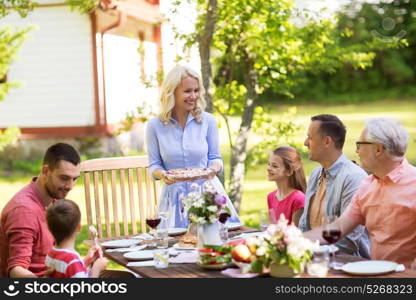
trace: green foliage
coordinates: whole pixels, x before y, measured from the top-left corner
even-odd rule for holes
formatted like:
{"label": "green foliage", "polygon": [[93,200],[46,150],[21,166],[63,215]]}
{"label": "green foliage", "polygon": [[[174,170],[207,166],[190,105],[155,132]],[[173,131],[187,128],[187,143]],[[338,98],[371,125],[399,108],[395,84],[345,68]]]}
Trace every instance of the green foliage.
{"label": "green foliage", "polygon": [[[8,71],[9,65],[16,59],[17,53],[23,43],[28,37],[28,32],[34,28],[32,25],[24,29],[14,29],[10,26],[5,26],[0,29],[0,78],[4,78]],[[0,83],[0,101],[4,100],[10,88],[14,87],[18,87],[18,83],[14,82],[6,82],[4,83]]]}
{"label": "green foliage", "polygon": [[301,134],[302,126],[294,122],[297,111],[296,107],[289,108],[287,112],[283,113],[279,118],[274,118],[268,113],[264,111],[262,107],[257,107],[252,129],[254,134],[260,137],[260,142],[256,143],[252,148],[248,150],[246,164],[253,167],[267,162],[269,153],[279,146],[288,145],[296,148],[300,150],[303,148],[303,143],[298,138]]}
{"label": "green foliage", "polygon": [[9,12],[13,10],[19,13],[22,18],[26,17],[29,12],[33,10],[36,6],[36,2],[34,2],[30,0],[4,0],[0,1],[0,18],[2,18],[9,14]]}
{"label": "green foliage", "polygon": [[16,127],[10,127],[2,131],[0,129],[0,152],[8,145],[15,143],[20,135],[20,130]]}
{"label": "green foliage", "polygon": [[96,8],[99,3],[99,1],[97,0],[65,0],[65,1],[70,7],[72,11],[77,11],[82,14],[86,14],[90,12]]}
{"label": "green foliage", "polygon": [[78,143],[78,149],[83,159],[84,160],[102,157],[103,155],[102,151],[101,150],[101,139],[96,137],[83,137],[81,138],[77,138],[76,140]]}
{"label": "green foliage", "polygon": [[324,98],[329,94],[352,93],[356,94],[360,93],[364,94],[371,90],[388,89],[413,85],[416,81],[416,55],[414,48],[416,41],[416,21],[412,1],[404,0],[397,0],[393,1],[381,1],[377,3],[361,3],[354,1],[344,9],[340,15],[337,30],[343,33],[341,40],[341,45],[361,44],[370,46],[376,55],[373,64],[364,70],[358,70],[346,63],[340,69],[329,76],[325,74],[318,74],[308,73],[306,81],[294,91],[297,96],[315,101]]}
{"label": "green foliage", "polygon": [[216,87],[214,95],[214,105],[216,110],[222,115],[227,115],[231,116],[236,115],[241,115],[243,108],[243,100],[245,99],[247,91],[246,87],[234,80],[226,83],[224,85],[220,85]]}
{"label": "green foliage", "polygon": [[19,172],[32,175],[34,174],[38,174],[41,169],[43,159],[39,158],[38,159],[32,160],[23,160],[17,159],[19,160],[13,160],[12,163],[11,170],[14,172]]}

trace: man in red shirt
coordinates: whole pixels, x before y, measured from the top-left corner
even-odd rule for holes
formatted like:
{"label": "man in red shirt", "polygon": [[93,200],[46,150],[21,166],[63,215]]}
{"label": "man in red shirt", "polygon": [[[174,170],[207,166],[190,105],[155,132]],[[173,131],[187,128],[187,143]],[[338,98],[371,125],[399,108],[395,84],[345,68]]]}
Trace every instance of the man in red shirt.
{"label": "man in red shirt", "polygon": [[70,145],[63,143],[58,143],[46,150],[40,175],[32,179],[31,183],[18,192],[6,205],[2,210],[0,222],[0,277],[35,277],[42,276],[46,270],[45,259],[47,252],[52,248],[54,240],[48,229],[46,221],[46,209],[49,204],[57,199],[64,199],[73,186],[80,175],[80,157],[77,151]]}

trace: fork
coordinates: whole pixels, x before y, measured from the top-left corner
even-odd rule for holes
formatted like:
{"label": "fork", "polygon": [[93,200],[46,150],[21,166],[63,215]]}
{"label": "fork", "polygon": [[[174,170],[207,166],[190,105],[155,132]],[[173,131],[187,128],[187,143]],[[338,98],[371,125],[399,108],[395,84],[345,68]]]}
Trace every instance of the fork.
{"label": "fork", "polygon": [[[99,244],[98,237],[98,233],[94,225],[90,225],[89,227],[89,231],[90,231],[93,237],[94,241],[94,243],[97,249],[101,249],[101,245]],[[103,251],[99,251],[99,257],[101,258],[103,257],[102,252]]]}

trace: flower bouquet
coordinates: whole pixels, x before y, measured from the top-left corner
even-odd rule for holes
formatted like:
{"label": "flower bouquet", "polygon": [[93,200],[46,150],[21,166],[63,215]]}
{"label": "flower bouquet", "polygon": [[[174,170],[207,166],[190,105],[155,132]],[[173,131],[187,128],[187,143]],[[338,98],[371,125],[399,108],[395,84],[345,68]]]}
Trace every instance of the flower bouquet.
{"label": "flower bouquet", "polygon": [[[306,264],[312,257],[312,250],[319,248],[319,242],[313,242],[308,239],[304,238],[302,232],[294,225],[288,225],[288,222],[282,214],[276,225],[275,223],[268,226],[263,236],[259,237],[253,237],[246,240],[246,250],[242,249],[241,245],[239,246],[240,250],[233,254],[233,259],[237,261],[244,261],[251,264],[250,272],[261,273],[270,271],[271,276],[282,277],[290,277],[302,273]],[[239,253],[245,253],[241,260]],[[278,267],[284,272],[278,271]]]}
{"label": "flower bouquet", "polygon": [[206,181],[202,187],[202,193],[201,188],[198,184],[194,183],[191,186],[191,190],[186,197],[184,196],[181,197],[182,202],[188,214],[190,225],[188,231],[191,235],[193,231],[191,229],[193,224],[197,225],[197,245],[200,249],[203,244],[221,245],[222,243],[218,221],[220,213],[224,211],[230,214],[229,208],[225,206],[227,199],[225,196],[218,194],[218,193],[210,182]]}
{"label": "flower bouquet", "polygon": [[227,200],[225,196],[218,194],[218,193],[210,182],[206,181],[202,188],[202,194],[200,191],[200,186],[194,182],[191,186],[191,192],[189,192],[187,196],[181,195],[181,200],[188,214],[189,221],[196,224],[211,224],[217,221],[222,210],[223,210],[230,214],[230,211],[228,207],[224,207]]}

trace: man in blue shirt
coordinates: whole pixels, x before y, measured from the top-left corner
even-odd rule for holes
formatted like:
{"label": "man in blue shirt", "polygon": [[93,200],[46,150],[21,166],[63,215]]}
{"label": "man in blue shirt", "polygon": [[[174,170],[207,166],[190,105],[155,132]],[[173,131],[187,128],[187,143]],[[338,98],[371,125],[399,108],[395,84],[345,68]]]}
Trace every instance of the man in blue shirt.
{"label": "man in blue shirt", "polygon": [[[304,211],[300,219],[299,226],[302,231],[307,231],[323,225],[327,217],[332,216],[340,216],[348,206],[358,188],[363,180],[367,175],[365,171],[355,164],[346,158],[342,151],[345,140],[346,132],[344,124],[335,115],[322,114],[311,118],[311,123],[308,129],[307,137],[304,144],[309,150],[309,158],[313,161],[317,161],[321,166],[314,169],[309,179],[306,192],[305,205]],[[369,241],[367,233],[364,226],[358,226],[355,230],[335,244],[342,252],[357,256],[369,257]]]}

